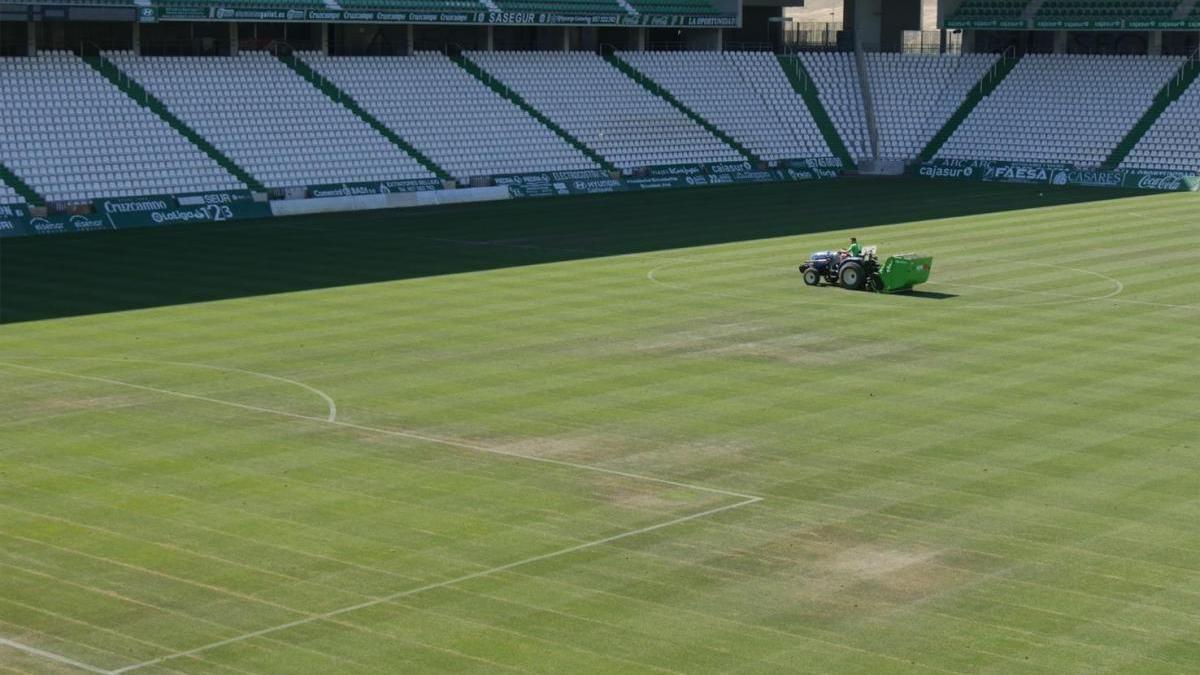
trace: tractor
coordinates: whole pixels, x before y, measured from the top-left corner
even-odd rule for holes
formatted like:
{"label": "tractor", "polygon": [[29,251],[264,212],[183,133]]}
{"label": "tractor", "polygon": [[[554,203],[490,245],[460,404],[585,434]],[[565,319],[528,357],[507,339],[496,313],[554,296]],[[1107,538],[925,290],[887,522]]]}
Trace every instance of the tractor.
{"label": "tractor", "polygon": [[877,246],[864,247],[861,256],[851,256],[841,251],[822,251],[813,253],[809,260],[800,265],[799,269],[807,285],[816,286],[823,282],[847,289],[891,293],[909,291],[916,285],[927,281],[932,267],[932,257],[927,255],[909,254],[891,256],[881,264],[876,254]]}

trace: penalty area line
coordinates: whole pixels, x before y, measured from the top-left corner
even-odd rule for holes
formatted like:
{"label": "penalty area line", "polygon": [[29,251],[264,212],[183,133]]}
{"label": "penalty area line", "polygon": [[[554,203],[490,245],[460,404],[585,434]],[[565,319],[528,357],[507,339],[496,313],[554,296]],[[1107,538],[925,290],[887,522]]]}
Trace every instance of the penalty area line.
{"label": "penalty area line", "polygon": [[762,497],[751,497],[741,501],[600,539],[580,544],[446,580],[404,590],[382,597],[282,624],[247,633],[110,671],[94,670],[109,675],[118,675],[182,658],[194,656],[215,649],[312,623],[331,619],[346,614],[433,590],[485,577],[516,568],[548,560],[689,522],[763,501]]}
{"label": "penalty area line", "polygon": [[111,675],[115,672],[98,667],[52,652],[27,645],[10,639],[0,638],[0,645],[34,656],[53,661],[85,671],[105,675]]}
{"label": "penalty area line", "polygon": [[227,406],[249,411],[385,435],[406,438],[545,464],[594,472],[736,498],[736,502],[675,518],[659,523],[453,578],[397,592],[390,595],[241,635],[112,670],[105,670],[55,654],[0,638],[1,644],[87,671],[107,675],[118,675],[177,659],[196,655],[213,649],[334,617],[432,590],[446,587],[663,529],[722,513],[764,501],[764,497],[613,469],[520,453],[449,438],[437,437],[399,429],[392,429],[356,424],[337,419],[300,414],[107,378],[0,361],[0,366],[52,375],[115,385],[163,395]]}
{"label": "penalty area line", "polygon": [[424,434],[406,430],[357,424],[338,419],[332,419],[274,409],[118,380],[110,378],[69,372],[9,362],[0,361],[0,366],[46,374],[120,386],[153,393],[231,407],[243,410],[351,429],[382,435],[412,439],[462,449],[568,468],[612,475],[643,481],[747,500],[761,500],[761,497],[720,488],[694,484],[614,469],[511,451],[461,440]]}

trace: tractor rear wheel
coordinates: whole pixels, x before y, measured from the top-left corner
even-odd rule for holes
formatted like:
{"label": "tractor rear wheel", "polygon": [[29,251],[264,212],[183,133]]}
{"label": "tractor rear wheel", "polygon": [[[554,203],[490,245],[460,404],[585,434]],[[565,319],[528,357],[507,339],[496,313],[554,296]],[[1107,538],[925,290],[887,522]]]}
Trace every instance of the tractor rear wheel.
{"label": "tractor rear wheel", "polygon": [[816,286],[820,284],[820,276],[816,269],[810,268],[804,271],[803,275],[804,283],[810,286]]}
{"label": "tractor rear wheel", "polygon": [[863,287],[865,280],[865,275],[862,267],[859,263],[850,262],[843,266],[839,274],[839,282],[842,287],[849,290],[859,290]]}

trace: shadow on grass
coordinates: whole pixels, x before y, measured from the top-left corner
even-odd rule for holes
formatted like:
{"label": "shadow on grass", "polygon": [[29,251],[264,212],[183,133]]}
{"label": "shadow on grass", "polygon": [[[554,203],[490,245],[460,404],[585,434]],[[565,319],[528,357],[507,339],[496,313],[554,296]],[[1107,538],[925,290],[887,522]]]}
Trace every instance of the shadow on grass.
{"label": "shadow on grass", "polygon": [[[941,183],[904,179],[847,179],[817,183],[740,186],[645,193],[530,200],[433,208],[323,215],[221,225],[198,225],[45,238],[9,239],[0,246],[0,324],[511,267],[604,256],[984,214],[1000,211],[1130,197],[1132,193],[1090,189],[1046,190],[1042,187]],[[918,297],[942,297],[924,291]],[[839,235],[829,245],[842,243]]]}
{"label": "shadow on grass", "polygon": [[901,294],[905,297],[908,297],[933,300],[941,300],[959,297],[957,294],[936,292],[927,291],[914,289]]}

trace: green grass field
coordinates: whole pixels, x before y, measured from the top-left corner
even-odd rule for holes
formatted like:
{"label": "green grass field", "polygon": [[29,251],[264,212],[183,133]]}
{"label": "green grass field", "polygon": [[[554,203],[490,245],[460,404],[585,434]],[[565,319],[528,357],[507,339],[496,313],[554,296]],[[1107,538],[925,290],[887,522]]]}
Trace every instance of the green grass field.
{"label": "green grass field", "polygon": [[[0,259],[0,673],[293,673],[1162,672],[1200,672],[1200,331],[1200,203],[1196,196],[913,182],[848,180],[527,202],[4,242]],[[813,250],[839,247],[851,233],[886,252],[933,253],[933,281],[914,295],[887,296],[803,286],[795,266]]]}

